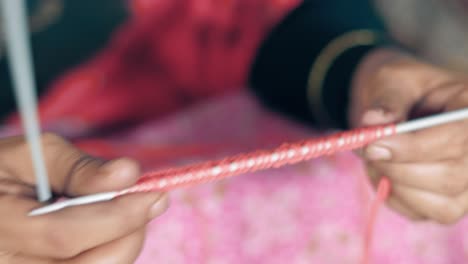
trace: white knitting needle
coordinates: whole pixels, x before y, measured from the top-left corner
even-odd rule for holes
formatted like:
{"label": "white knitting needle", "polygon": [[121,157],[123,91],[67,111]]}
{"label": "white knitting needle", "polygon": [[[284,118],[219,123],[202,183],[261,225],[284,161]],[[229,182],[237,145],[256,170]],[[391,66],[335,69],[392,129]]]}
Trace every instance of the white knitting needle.
{"label": "white knitting needle", "polygon": [[51,194],[46,168],[44,161],[40,138],[40,130],[37,113],[37,106],[35,88],[35,81],[33,69],[31,52],[29,42],[26,9],[24,0],[1,0],[1,12],[4,29],[6,36],[7,55],[10,63],[11,73],[15,89],[15,94],[22,121],[23,126],[30,149],[33,166],[35,172],[37,193],[39,201],[44,202],[50,200]]}
{"label": "white knitting needle", "polygon": [[[399,124],[396,127],[396,134],[406,133],[449,123],[468,119],[468,108],[465,109],[444,113],[428,117],[418,119]],[[36,209],[30,212],[29,216],[35,216],[42,215],[57,211],[65,208],[70,207],[101,202],[112,200],[118,196],[120,192],[108,192],[106,193],[101,193],[65,200]]]}

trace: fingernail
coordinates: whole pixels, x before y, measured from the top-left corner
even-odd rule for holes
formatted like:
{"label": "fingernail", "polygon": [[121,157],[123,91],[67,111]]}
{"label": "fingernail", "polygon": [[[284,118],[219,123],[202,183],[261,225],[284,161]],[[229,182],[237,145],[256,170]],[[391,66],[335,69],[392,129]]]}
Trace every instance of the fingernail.
{"label": "fingernail", "polygon": [[168,203],[167,197],[164,195],[165,196],[161,196],[151,207],[149,211],[149,219],[151,220],[159,216],[160,215],[167,209]]}
{"label": "fingernail", "polygon": [[391,120],[392,116],[384,111],[385,110],[378,108],[380,109],[375,109],[367,111],[363,116],[361,121],[363,125],[376,125],[388,122]]}
{"label": "fingernail", "polygon": [[391,151],[387,148],[380,146],[371,146],[366,149],[365,154],[366,158],[370,160],[377,161],[383,161],[390,160],[392,157]]}

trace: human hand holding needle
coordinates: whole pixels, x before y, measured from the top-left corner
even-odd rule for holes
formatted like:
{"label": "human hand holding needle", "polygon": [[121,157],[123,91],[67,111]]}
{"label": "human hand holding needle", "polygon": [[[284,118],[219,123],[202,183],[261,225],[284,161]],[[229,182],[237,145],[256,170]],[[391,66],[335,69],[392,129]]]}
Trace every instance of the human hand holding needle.
{"label": "human hand holding needle", "polygon": [[[41,205],[35,198],[35,187],[34,170],[28,157],[28,145],[24,137],[13,137],[0,140],[0,214],[0,264],[11,263],[133,263],[140,251],[143,244],[146,224],[164,212],[168,205],[166,196],[161,193],[152,193],[128,195],[108,202],[78,207],[42,216],[34,217],[26,216],[30,210]],[[45,164],[49,171],[51,187],[56,196],[73,197],[94,193],[118,190],[134,185],[140,175],[138,163],[125,158],[106,162],[86,155],[60,137],[52,134],[44,134],[41,138],[41,143],[44,147]]]}

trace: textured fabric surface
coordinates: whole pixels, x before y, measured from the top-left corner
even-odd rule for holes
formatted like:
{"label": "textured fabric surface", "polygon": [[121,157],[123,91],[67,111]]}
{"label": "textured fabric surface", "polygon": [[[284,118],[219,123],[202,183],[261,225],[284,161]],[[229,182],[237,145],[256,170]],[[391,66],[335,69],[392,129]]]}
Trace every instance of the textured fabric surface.
{"label": "textured fabric surface", "polygon": [[[175,114],[183,107],[229,91],[242,91],[251,58],[262,38],[280,17],[298,2],[281,0],[205,1],[206,5],[194,7],[194,0],[152,1],[141,0],[132,6],[136,18],[119,30],[107,48],[90,61],[60,78],[52,86],[52,91],[41,100],[41,115],[43,123],[66,136],[82,136],[112,125],[145,120],[144,124],[126,131],[113,131],[105,136],[88,137],[74,142],[80,147],[91,154],[107,158],[130,156],[140,161],[146,170],[199,161],[317,135],[314,131],[286,120],[264,110],[247,94],[242,93],[216,99]],[[144,249],[137,264],[162,263],[205,263],[209,264],[252,263],[331,264],[359,263],[362,256],[365,221],[373,194],[366,181],[360,162],[350,153],[343,153],[330,157],[322,158],[290,167],[242,176],[214,183],[178,190],[171,193],[172,201],[168,212],[150,224]],[[468,220],[451,227],[443,227],[429,223],[419,224],[411,223],[384,208],[378,217],[373,248],[373,263],[386,264],[460,264],[468,262]],[[155,25],[153,19],[163,17],[169,22]],[[155,12],[163,12],[157,16],[146,16]],[[206,27],[214,29],[207,35]],[[244,21],[240,26],[234,21]]]}
{"label": "textured fabric surface", "polygon": [[[155,263],[318,263],[360,263],[363,243],[366,219],[371,201],[374,196],[365,178],[360,161],[350,153],[342,153],[334,156],[323,158],[280,169],[245,175],[218,182],[178,190],[171,193],[171,206],[166,214],[152,222],[148,229],[146,244],[137,264]],[[193,162],[277,144],[284,141],[319,135],[314,132],[266,111],[256,103],[250,95],[241,93],[210,101],[165,119],[147,123],[128,132],[119,133],[104,139],[81,141],[80,145],[86,150],[98,155],[116,156],[123,154],[132,156],[143,162],[145,170],[156,169],[166,166]],[[468,221],[463,221],[454,227],[443,227],[429,223],[412,223],[383,207],[377,218],[371,263],[390,264],[460,264],[468,262]]]}

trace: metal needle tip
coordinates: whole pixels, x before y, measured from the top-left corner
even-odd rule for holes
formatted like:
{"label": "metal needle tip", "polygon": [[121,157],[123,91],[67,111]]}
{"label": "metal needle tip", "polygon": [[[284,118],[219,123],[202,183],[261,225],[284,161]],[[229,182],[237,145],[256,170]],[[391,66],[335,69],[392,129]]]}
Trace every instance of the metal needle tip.
{"label": "metal needle tip", "polygon": [[118,192],[108,192],[106,193],[102,193],[85,196],[80,197],[66,200],[55,203],[36,209],[32,211],[27,215],[31,216],[37,216],[46,214],[61,210],[65,208],[83,205],[107,201],[114,199],[118,194]]}

